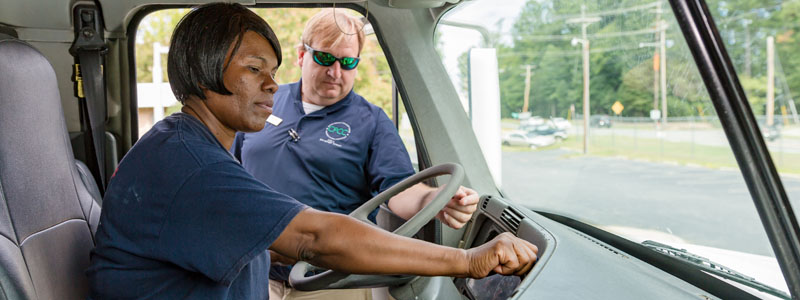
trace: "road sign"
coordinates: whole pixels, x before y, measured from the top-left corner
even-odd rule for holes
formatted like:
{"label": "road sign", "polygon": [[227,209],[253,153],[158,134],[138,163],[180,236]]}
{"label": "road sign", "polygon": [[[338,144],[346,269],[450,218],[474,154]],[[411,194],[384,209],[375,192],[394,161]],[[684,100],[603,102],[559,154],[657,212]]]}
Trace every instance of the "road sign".
{"label": "road sign", "polygon": [[617,115],[620,115],[624,108],[624,106],[618,101],[616,101],[612,106],[611,108],[613,112]]}
{"label": "road sign", "polygon": [[661,111],[659,110],[651,110],[650,113],[650,118],[653,120],[657,120],[661,118]]}

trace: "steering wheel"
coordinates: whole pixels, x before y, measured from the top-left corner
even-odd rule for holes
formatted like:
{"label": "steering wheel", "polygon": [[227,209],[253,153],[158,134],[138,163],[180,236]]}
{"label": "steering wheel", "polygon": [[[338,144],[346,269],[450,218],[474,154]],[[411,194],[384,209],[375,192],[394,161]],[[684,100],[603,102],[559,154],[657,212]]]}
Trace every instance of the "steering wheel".
{"label": "steering wheel", "polygon": [[[423,226],[433,219],[455,194],[464,178],[464,171],[460,165],[452,163],[445,163],[428,168],[400,182],[361,205],[349,215],[355,218],[373,225],[368,219],[368,215],[380,205],[401,192],[414,185],[430,178],[442,175],[451,175],[448,182],[444,185],[438,188],[438,193],[435,198],[416,214],[392,232],[401,236],[410,237],[420,230]],[[306,277],[307,272],[325,270],[301,261],[293,266],[289,276],[289,282],[292,287],[301,291],[312,291],[326,289],[368,288],[395,285],[399,285],[413,280],[417,276],[403,275],[365,275],[351,274],[327,270],[321,273]]]}

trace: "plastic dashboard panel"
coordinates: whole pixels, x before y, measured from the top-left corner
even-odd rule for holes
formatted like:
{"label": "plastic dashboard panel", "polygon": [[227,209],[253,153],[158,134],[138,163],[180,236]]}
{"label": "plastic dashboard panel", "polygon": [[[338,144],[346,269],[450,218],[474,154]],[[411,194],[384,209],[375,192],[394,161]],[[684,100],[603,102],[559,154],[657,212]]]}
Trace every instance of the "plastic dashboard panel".
{"label": "plastic dashboard panel", "polygon": [[[625,253],[599,240],[525,209],[518,209],[500,197],[484,196],[480,201],[474,228],[476,232],[470,240],[464,241],[471,247],[477,246],[489,240],[501,232],[510,232],[537,245],[539,249],[539,259],[536,264],[513,291],[477,291],[471,294],[485,296],[474,299],[498,299],[496,295],[506,295],[513,299],[719,299],[713,295],[649,264]],[[455,284],[463,294],[466,287],[484,287],[488,284],[480,284],[480,280],[470,280],[458,279]]]}

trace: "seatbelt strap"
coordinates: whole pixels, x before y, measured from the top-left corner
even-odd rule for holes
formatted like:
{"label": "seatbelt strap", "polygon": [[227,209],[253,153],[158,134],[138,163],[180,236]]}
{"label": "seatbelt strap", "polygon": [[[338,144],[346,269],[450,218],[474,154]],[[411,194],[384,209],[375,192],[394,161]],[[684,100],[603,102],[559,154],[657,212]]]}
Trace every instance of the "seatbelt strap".
{"label": "seatbelt strap", "polygon": [[102,22],[98,8],[94,3],[89,2],[76,5],[73,10],[73,19],[75,27],[75,39],[70,49],[70,53],[75,57],[74,79],[76,86],[76,95],[79,99],[86,151],[86,162],[94,176],[102,195],[105,190],[105,139],[106,99],[103,72],[103,57],[108,50],[103,37],[103,29]]}

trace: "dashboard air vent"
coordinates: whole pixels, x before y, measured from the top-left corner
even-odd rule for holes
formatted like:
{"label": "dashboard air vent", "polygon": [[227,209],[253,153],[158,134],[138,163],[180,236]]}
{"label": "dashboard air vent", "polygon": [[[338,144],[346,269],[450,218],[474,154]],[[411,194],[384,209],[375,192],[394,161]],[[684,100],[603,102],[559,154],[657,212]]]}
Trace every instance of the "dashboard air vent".
{"label": "dashboard air vent", "polygon": [[502,212],[501,217],[501,221],[510,228],[512,232],[516,233],[524,217],[521,213],[512,207],[508,207]]}

